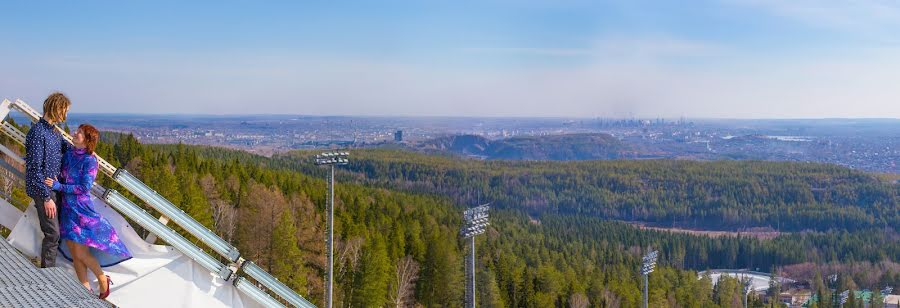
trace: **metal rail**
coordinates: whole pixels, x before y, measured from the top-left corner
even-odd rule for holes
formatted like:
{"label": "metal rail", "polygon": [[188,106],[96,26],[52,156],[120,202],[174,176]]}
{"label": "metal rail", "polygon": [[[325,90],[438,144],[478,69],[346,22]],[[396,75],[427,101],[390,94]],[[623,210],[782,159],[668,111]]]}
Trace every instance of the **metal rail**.
{"label": "metal rail", "polygon": [[243,272],[258,282],[264,285],[278,295],[296,307],[315,307],[315,306],[300,296],[291,289],[279,281],[274,277],[251,261],[245,261],[241,268]]}
{"label": "metal rail", "polygon": [[211,272],[217,274],[223,279],[227,281],[231,279],[233,271],[225,265],[209,255],[173,230],[165,226],[155,218],[116,191],[111,189],[103,189],[98,185],[94,185],[101,190],[94,193],[99,194],[103,199],[117,210],[133,220],[147,230],[157,235],[165,241]]}
{"label": "metal rail", "polygon": [[234,284],[237,289],[267,307],[285,307],[284,305],[274,299],[269,295],[243,277],[239,277],[235,280]]}
{"label": "metal rail", "polygon": [[118,169],[112,176],[113,179],[139,198],[151,205],[158,211],[164,215],[171,218],[174,222],[199,239],[219,254],[226,258],[231,262],[235,262],[239,260],[240,254],[236,247],[232,245],[195,220],[155,191],[151,189],[131,174],[124,169]]}

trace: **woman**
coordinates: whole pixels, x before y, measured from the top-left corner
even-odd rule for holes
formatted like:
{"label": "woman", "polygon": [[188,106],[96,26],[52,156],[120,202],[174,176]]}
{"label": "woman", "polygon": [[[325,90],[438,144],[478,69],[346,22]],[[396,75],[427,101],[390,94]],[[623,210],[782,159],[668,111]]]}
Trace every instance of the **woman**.
{"label": "woman", "polygon": [[60,238],[66,245],[60,245],[60,252],[72,262],[78,278],[86,288],[91,289],[87,277],[86,270],[90,270],[98,279],[100,293],[99,298],[104,299],[109,295],[110,278],[102,271],[98,258],[103,260],[105,265],[115,264],[131,258],[131,254],[118,237],[115,231],[108,221],[95,211],[91,199],[90,190],[98,172],[98,162],[93,153],[99,138],[99,133],[95,127],[87,124],[79,126],[72,139],[74,147],[64,154],[59,181],[49,178],[45,179],[45,184],[63,194],[59,212]]}

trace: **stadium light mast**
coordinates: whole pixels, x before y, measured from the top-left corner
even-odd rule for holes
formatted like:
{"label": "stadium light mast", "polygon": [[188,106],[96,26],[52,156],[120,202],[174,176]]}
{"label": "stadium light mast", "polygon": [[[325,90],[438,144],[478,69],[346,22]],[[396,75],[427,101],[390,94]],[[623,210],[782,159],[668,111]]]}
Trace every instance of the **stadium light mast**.
{"label": "stadium light mast", "polygon": [[641,273],[643,277],[644,286],[643,291],[643,307],[646,308],[648,307],[648,275],[655,270],[655,268],[658,256],[658,251],[654,250],[643,257],[643,261],[642,266]]}
{"label": "stadium light mast", "polygon": [[744,303],[743,307],[748,307],[748,298],[749,294],[752,290],[752,278],[744,277],[743,276],[742,280],[744,296]]}
{"label": "stadium light mast", "polygon": [[832,290],[831,297],[831,301],[832,307],[837,308],[841,307],[839,295],[837,291],[838,287],[838,278],[839,278],[837,274],[833,274],[828,277]]}
{"label": "stadium light mast", "polygon": [[840,293],[840,307],[843,307],[847,302],[849,298],[849,290],[846,290]]}
{"label": "stadium light mast", "polygon": [[470,252],[466,265],[466,292],[465,296],[466,302],[465,307],[470,308],[475,308],[475,262],[476,258],[475,251],[475,236],[484,233],[487,226],[489,225],[488,218],[489,205],[486,204],[465,210],[463,214],[465,223],[460,232],[462,237],[469,240]]}
{"label": "stadium light mast", "polygon": [[328,184],[329,195],[326,206],[327,217],[327,234],[326,247],[328,261],[325,293],[325,308],[332,308],[333,288],[333,262],[334,258],[333,243],[333,224],[334,202],[334,174],[336,165],[347,165],[349,162],[349,152],[326,152],[315,156],[315,164],[319,166],[329,166],[330,170]]}

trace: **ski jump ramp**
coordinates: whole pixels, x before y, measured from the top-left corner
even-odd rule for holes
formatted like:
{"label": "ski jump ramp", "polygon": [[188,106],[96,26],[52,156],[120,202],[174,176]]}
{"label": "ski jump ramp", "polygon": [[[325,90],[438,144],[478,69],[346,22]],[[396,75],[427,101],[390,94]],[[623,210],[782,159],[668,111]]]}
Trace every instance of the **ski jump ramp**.
{"label": "ski jump ramp", "polygon": [[[132,201],[116,191],[95,185],[92,189],[92,198],[95,207],[115,228],[120,238],[133,254],[133,258],[103,269],[114,283],[108,301],[117,307],[316,307],[249,260],[243,259],[236,248],[210,231],[123,169],[118,169],[98,156],[101,171],[164,216],[158,218],[152,216]],[[21,253],[32,258],[38,255],[42,234],[39,230],[35,206],[14,206],[15,200],[0,192],[0,224],[12,231],[6,240]],[[23,144],[25,134],[5,120],[11,110],[21,111],[34,122],[41,118],[38,113],[21,100],[12,101],[5,99],[0,104],[0,132]],[[14,167],[24,162],[16,153],[0,144],[0,172],[8,182],[24,185],[20,168]],[[127,221],[135,222],[152,234],[148,239],[143,239]],[[177,224],[190,234],[190,239],[180,235],[166,225],[171,221]],[[59,254],[58,264],[75,276],[71,263]],[[201,242],[211,250],[212,254],[198,247],[194,242]],[[157,237],[169,245],[153,245]],[[72,140],[70,136],[57,127],[66,140]],[[94,289],[99,289],[95,280]]]}
{"label": "ski jump ramp", "polygon": [[[261,304],[243,295],[232,285],[206,270],[177,250],[169,246],[149,244],[142,239],[120,214],[103,201],[94,197],[93,201],[96,210],[114,226],[120,238],[133,254],[133,258],[103,269],[114,283],[108,301],[120,307],[264,307]],[[18,213],[19,218],[15,225],[6,227],[12,230],[7,239],[9,243],[27,257],[36,258],[40,251],[40,241],[43,236],[39,229],[36,211],[34,205],[29,205],[26,211]],[[75,273],[71,262],[58,253],[57,264],[65,269],[74,277]],[[4,207],[3,214],[17,209],[3,199],[0,204]],[[93,281],[93,290],[99,290],[97,283]]]}

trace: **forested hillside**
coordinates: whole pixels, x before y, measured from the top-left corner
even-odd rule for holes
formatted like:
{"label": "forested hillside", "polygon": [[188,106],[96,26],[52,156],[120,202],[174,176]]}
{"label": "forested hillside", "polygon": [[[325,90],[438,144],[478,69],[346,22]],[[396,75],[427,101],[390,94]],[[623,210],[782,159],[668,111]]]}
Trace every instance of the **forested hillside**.
{"label": "forested hillside", "polygon": [[[639,160],[556,162],[479,161],[392,150],[355,150],[349,169],[355,177],[371,184],[410,191],[433,193],[449,196],[462,205],[490,201],[496,206],[525,210],[533,214],[552,213],[585,215],[610,219],[649,222],[667,226],[729,230],[752,227],[770,227],[782,231],[883,228],[897,228],[900,224],[900,185],[891,184],[865,173],[837,166],[820,164],[752,161],[728,161],[702,162],[675,160]],[[281,165],[295,164],[295,169],[317,172],[305,163],[312,152],[294,152],[276,157]]]}
{"label": "forested hillside", "polygon": [[[486,307],[538,307],[583,305],[635,307],[641,297],[637,263],[648,246],[661,250],[661,267],[651,275],[651,306],[730,307],[740,294],[738,283],[726,283],[714,290],[709,279],[697,279],[696,270],[710,268],[757,268],[766,272],[777,266],[807,262],[852,262],[878,265],[900,258],[897,230],[891,227],[852,232],[840,231],[790,234],[769,241],[742,237],[712,238],[643,230],[590,215],[570,215],[579,211],[548,210],[553,199],[517,209],[514,199],[529,200],[539,188],[552,189],[553,185],[539,183],[556,181],[574,189],[576,180],[566,180],[566,172],[589,173],[575,170],[590,164],[565,167],[536,163],[472,162],[394,152],[354,152],[354,161],[336,188],[336,303],[342,307],[364,307],[421,304],[427,307],[459,307],[462,300],[463,245],[458,236],[462,208],[479,200],[493,200],[498,206],[486,235],[478,238],[479,303]],[[288,157],[268,158],[231,150],[177,145],[143,146],[129,136],[105,134],[99,153],[117,165],[124,166],[203,223],[237,245],[246,257],[254,260],[313,301],[321,304],[324,269],[324,172],[307,161]],[[677,169],[683,162],[622,162],[620,166],[606,166],[628,178],[627,172],[659,173],[658,177],[677,176],[680,170],[694,170],[692,175],[715,179],[700,167]],[[853,191],[859,181],[880,190],[885,188],[862,174],[838,168],[811,165],[795,167],[830,181],[842,182]],[[525,168],[533,168],[531,182],[510,186],[494,185],[495,174],[526,175]],[[878,283],[900,283],[900,273],[886,269],[875,278]],[[734,170],[762,168],[766,165],[725,166],[714,174],[727,174]],[[604,188],[619,194],[630,190]],[[730,176],[731,181],[741,181],[740,174]],[[116,187],[103,177],[100,184]],[[622,183],[622,177],[602,183]],[[541,216],[528,216],[537,209]],[[556,178],[543,178],[548,174],[557,174]],[[697,181],[687,176],[685,183]]]}

